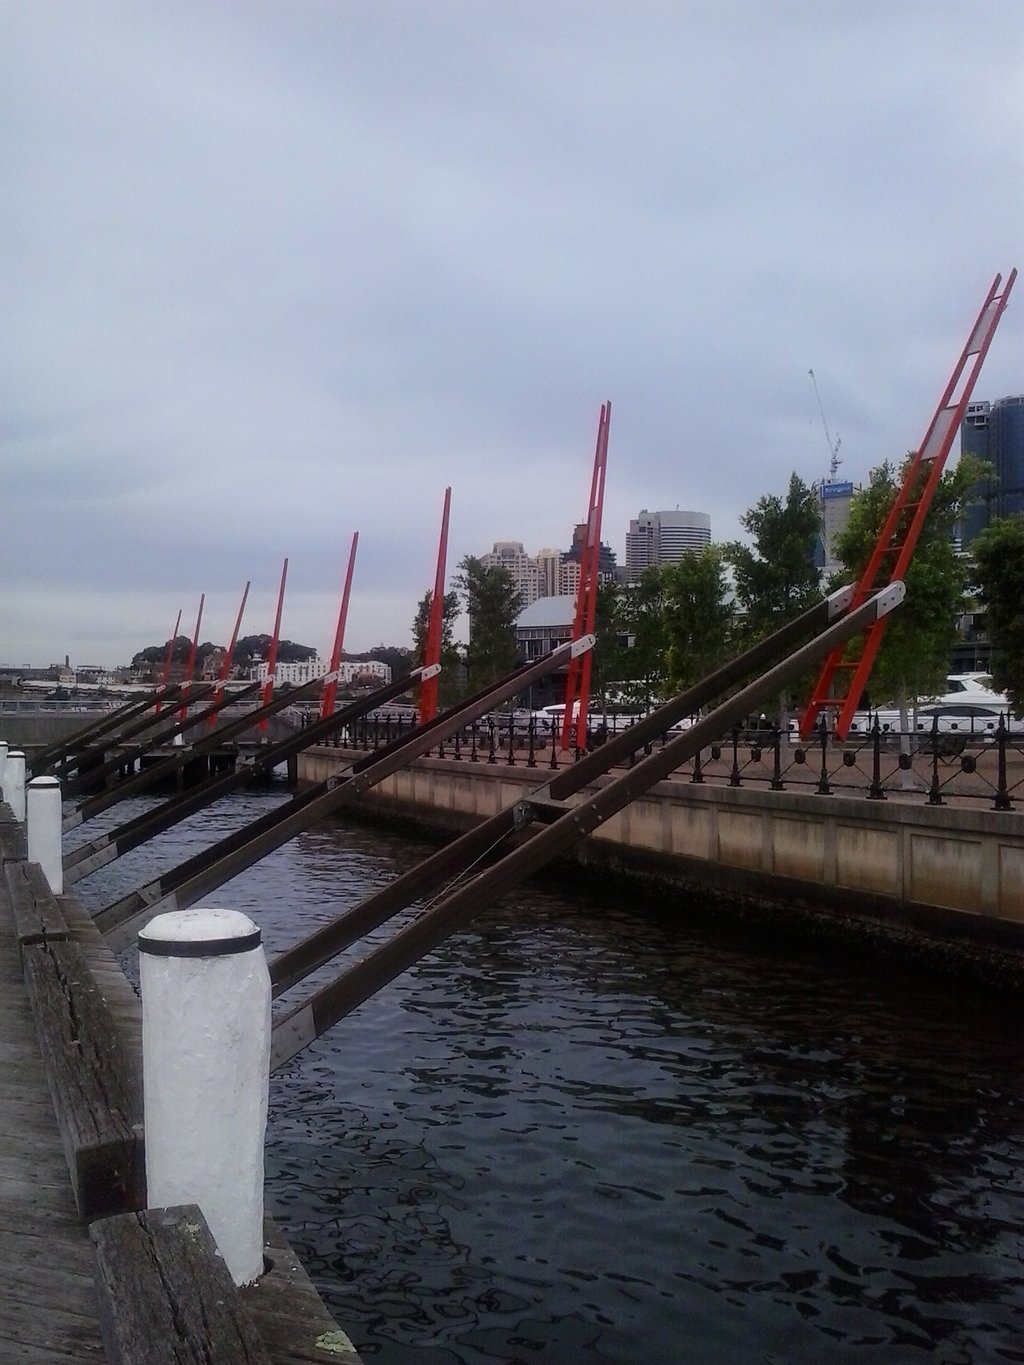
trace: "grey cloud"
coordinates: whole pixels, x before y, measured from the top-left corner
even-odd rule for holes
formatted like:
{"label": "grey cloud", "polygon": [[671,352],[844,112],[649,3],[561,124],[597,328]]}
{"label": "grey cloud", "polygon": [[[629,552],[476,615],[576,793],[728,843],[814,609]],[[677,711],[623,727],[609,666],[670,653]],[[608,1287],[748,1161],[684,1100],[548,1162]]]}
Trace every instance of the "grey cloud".
{"label": "grey cloud", "polygon": [[[1024,12],[1017,3],[649,3],[379,3],[140,7],[67,1],[0,12],[3,205],[0,364],[8,407],[0,433],[0,492],[11,529],[1,550],[0,654],[123,658],[173,625],[172,603],[206,589],[228,623],[245,577],[266,584],[260,608],[269,618],[282,555],[292,557],[286,633],[327,647],[349,534],[362,532],[349,635],[353,646],[406,637],[416,600],[430,581],[443,487],[454,485],[451,562],[500,538],[562,545],[584,512],[599,402],[614,400],[605,535],[621,552],[626,522],[642,506],[701,506],[721,539],[738,534],[738,515],[760,493],[824,473],[827,454],[805,372],[814,366],[852,478],[918,441],[991,276],[1014,265],[1022,231],[1020,65]],[[1019,392],[1024,296],[1013,300],[980,383],[980,396]]]}

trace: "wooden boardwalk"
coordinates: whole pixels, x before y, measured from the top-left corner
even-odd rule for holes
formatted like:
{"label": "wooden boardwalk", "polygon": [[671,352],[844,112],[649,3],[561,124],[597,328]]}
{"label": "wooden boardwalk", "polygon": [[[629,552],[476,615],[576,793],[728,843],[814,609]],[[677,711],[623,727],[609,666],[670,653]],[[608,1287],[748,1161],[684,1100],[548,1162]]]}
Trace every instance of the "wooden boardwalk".
{"label": "wooden boardwalk", "polygon": [[38,1365],[107,1362],[101,1339],[89,1233],[77,1211],[22,971],[7,888],[0,882],[0,1360]]}
{"label": "wooden boardwalk", "polygon": [[268,1217],[264,1230],[266,1273],[253,1285],[236,1290],[197,1207],[146,1210],[141,1118],[141,1003],[75,895],[52,896],[39,868],[24,861],[24,834],[0,803],[0,1365],[138,1365],[340,1365],[359,1365],[359,1355],[325,1308],[288,1243]]}

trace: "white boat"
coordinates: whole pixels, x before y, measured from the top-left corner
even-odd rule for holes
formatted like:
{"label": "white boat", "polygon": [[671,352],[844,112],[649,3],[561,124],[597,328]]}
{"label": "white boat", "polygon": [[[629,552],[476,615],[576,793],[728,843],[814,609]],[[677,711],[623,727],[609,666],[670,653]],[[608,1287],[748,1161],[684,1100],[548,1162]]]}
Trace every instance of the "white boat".
{"label": "white boat", "polygon": [[[1024,733],[1024,719],[1013,716],[1008,697],[992,689],[990,675],[982,672],[946,675],[947,690],[940,695],[919,701],[910,708],[911,729],[919,733],[930,733],[936,725],[939,733],[956,735],[967,739],[990,739],[995,735],[1002,715],[1007,729],[1015,733]],[[882,733],[899,733],[901,729],[900,713],[897,707],[887,706],[874,711],[857,712],[851,725],[851,733],[866,733],[871,731],[877,717]]]}

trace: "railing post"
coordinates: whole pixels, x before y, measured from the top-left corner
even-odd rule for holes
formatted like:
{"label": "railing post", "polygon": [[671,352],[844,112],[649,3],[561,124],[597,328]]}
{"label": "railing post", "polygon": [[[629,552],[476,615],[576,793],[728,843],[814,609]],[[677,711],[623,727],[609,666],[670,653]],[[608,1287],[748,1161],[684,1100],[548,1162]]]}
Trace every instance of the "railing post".
{"label": "railing post", "polygon": [[7,741],[0,740],[0,800],[4,799],[3,796],[3,790],[4,776],[9,748]]}
{"label": "railing post", "polygon": [[934,715],[932,722],[931,736],[932,750],[932,769],[931,782],[928,795],[928,805],[940,805],[945,804],[941,794],[941,785],[939,781],[938,761],[939,757],[939,743],[938,716]]}
{"label": "railing post", "polygon": [[536,756],[535,731],[536,722],[535,718],[531,715],[528,724],[528,747],[527,768],[537,768]]}
{"label": "railing post", "polygon": [[470,761],[474,763],[478,762],[477,737],[477,731],[478,721],[474,720],[471,725],[470,732],[471,740]]}
{"label": "railing post", "polygon": [[828,730],[826,721],[823,715],[819,724],[821,757],[821,761],[819,778],[816,790],[818,794],[833,794],[829,780],[827,756],[828,738]]}
{"label": "railing post", "polygon": [[148,1200],[151,1207],[199,1203],[236,1285],[254,1282],[263,1271],[263,1218],[264,1146],[269,1082],[270,1032],[270,979],[257,925],[239,911],[198,909],[158,915],[139,934],[143,1030],[144,1111]]}
{"label": "railing post", "polygon": [[741,787],[740,768],[738,759],[739,737],[739,727],[733,727],[732,734],[732,751],[733,755],[732,766],[728,785],[731,787]]}
{"label": "railing post", "polygon": [[877,713],[876,713],[872,727],[872,736],[873,758],[872,778],[868,791],[868,799],[879,800],[887,799],[881,778],[881,728]]}
{"label": "railing post", "polygon": [[1004,715],[1000,714],[996,732],[997,754],[997,786],[994,802],[994,808],[1003,811],[1008,811],[1013,808],[1008,789],[1006,753],[1008,738],[1008,729],[1005,723]]}
{"label": "railing post", "polygon": [[11,809],[15,819],[20,823],[25,822],[26,808],[25,783],[26,771],[26,761],[24,752],[20,750],[8,750],[4,773],[3,797]]}
{"label": "railing post", "polygon": [[514,723],[514,717],[510,712],[508,726],[508,756],[506,761],[509,766],[516,766],[516,761],[514,751],[515,746]]}
{"label": "railing post", "polygon": [[26,827],[28,860],[40,865],[54,895],[63,895],[62,806],[60,784],[56,777],[42,776],[31,780],[26,787]]}
{"label": "railing post", "polygon": [[781,748],[781,728],[776,722],[773,732],[773,771],[770,786],[771,790],[784,790],[784,783],[782,777]]}

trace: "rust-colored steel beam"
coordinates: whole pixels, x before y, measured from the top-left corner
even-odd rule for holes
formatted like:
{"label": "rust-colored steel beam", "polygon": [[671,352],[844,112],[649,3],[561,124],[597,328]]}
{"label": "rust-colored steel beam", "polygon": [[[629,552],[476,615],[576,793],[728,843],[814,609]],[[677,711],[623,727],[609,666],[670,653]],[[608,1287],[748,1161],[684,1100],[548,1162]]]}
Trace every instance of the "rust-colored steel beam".
{"label": "rust-colored steel beam", "polygon": [[[559,805],[620,763],[627,762],[646,745],[662,738],[678,722],[691,719],[699,710],[828,627],[847,607],[853,592],[852,586],[839,590],[676,697],[567,768],[551,776],[529,799],[535,802],[542,794]],[[509,835],[522,826],[511,806],[473,829],[273,960],[270,967],[275,996],[283,992],[426,892],[435,890],[455,874],[463,874],[485,853],[495,853]]]}
{"label": "rust-colored steel beam", "polygon": [[[80,766],[76,774],[68,778],[64,784],[64,797],[72,797],[78,794],[85,786],[103,778],[150,752],[160,745],[173,742],[176,737],[201,724],[211,715],[252,695],[258,688],[258,684],[253,684],[198,711],[185,710],[185,720],[179,719],[165,729],[152,733],[145,743],[124,747],[118,739],[119,752],[103,762],[84,770]],[[212,692],[212,685],[205,688],[205,694]]]}
{"label": "rust-colored steel beam", "polygon": [[392,774],[460,731],[577,652],[593,647],[593,636],[577,642],[569,642],[536,661],[521,668],[376,753],[369,753],[325,782],[318,784],[244,829],[224,839],[136,891],[101,909],[94,918],[112,946],[130,945],[138,928],[157,912],[185,908],[317,821],[352,803]]}
{"label": "rust-colored steel beam", "polygon": [[861,631],[904,599],[903,584],[895,583],[835,623],[664,746],[575,805],[559,803],[543,789],[513,806],[514,824],[521,829],[536,821],[544,826],[486,868],[443,895],[396,934],[285,1015],[274,1025],[271,1064],[273,1068],[286,1062],[376,992],[515,885],[550,862],[687,761],[838,644]]}
{"label": "rust-colored steel beam", "polygon": [[92,746],[96,740],[113,732],[158,705],[178,698],[181,689],[175,687],[149,690],[143,697],[135,697],[88,726],[76,732],[70,737],[34,754],[28,762],[28,769],[33,776],[46,774],[55,764],[63,762],[72,754]]}
{"label": "rust-colored steel beam", "polygon": [[[63,859],[65,885],[72,885],[185,818],[233,791],[252,782],[295,754],[330,737],[339,729],[358,720],[408,689],[415,675],[407,675],[311,726],[306,727],[279,743],[256,753],[252,761],[227,773],[211,776],[182,795],[121,825],[116,829],[70,851]],[[279,708],[292,700],[277,698],[270,706]],[[260,713],[254,712],[248,722],[251,727]]]}

